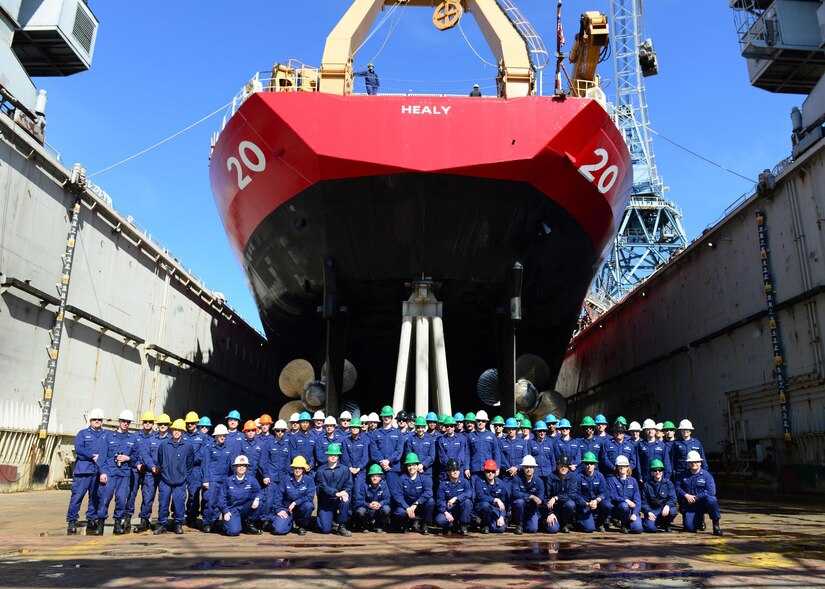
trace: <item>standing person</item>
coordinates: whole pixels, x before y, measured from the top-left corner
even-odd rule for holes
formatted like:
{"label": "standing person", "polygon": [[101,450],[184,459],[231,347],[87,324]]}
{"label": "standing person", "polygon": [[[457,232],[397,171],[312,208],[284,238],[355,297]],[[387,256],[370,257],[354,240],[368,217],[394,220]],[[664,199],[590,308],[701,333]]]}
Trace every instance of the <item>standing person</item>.
{"label": "standing person", "polygon": [[493,433],[496,438],[500,441],[504,436],[505,419],[501,416],[497,415],[492,419],[491,424],[493,429]]}
{"label": "standing person", "polygon": [[[143,445],[155,436],[154,423],[155,425],[155,414],[151,411],[145,411],[141,418],[141,430],[136,434],[137,446],[138,444],[137,455],[132,472],[132,481],[130,493],[126,508],[123,528],[124,533],[128,533],[132,531],[131,524],[131,520],[134,513],[137,494],[143,489],[147,469],[143,461]],[[139,524],[135,529],[141,528]]]}
{"label": "standing person", "polygon": [[582,418],[580,425],[584,432],[584,436],[578,439],[580,449],[582,456],[587,452],[591,452],[596,456],[600,455],[602,439],[595,436],[595,430],[596,426],[593,418],[589,416],[586,416]]}
{"label": "standing person", "polygon": [[617,457],[623,455],[628,459],[630,468],[636,469],[636,447],[626,437],[626,426],[620,416],[614,423],[612,428],[614,435],[602,444],[600,459],[601,472],[607,477],[612,475],[615,471]]}
{"label": "standing person", "polygon": [[354,72],[355,77],[356,76],[365,78],[366,91],[368,95],[377,95],[380,85],[379,78],[375,70],[373,63],[369,63],[366,70]]}
{"label": "standing person", "polygon": [[143,480],[141,509],[139,515],[141,522],[132,530],[137,534],[152,529],[150,521],[154,502],[157,496],[160,482],[160,470],[157,464],[160,447],[171,439],[169,432],[171,420],[168,414],[164,413],[157,416],[155,423],[157,427],[157,433],[141,445],[141,460],[147,470]]}
{"label": "standing person", "polygon": [[663,464],[664,472],[664,478],[670,481],[672,472],[670,454],[664,443],[656,438],[657,433],[656,424],[650,419],[646,419],[643,424],[643,430],[646,437],[637,444],[637,478],[642,482],[649,480],[651,472],[651,466],[655,460]]}
{"label": "standing person", "polygon": [[176,419],[171,428],[172,432],[171,439],[159,447],[158,455],[158,467],[160,471],[158,521],[154,534],[162,534],[167,532],[170,504],[171,500],[175,534],[183,534],[183,524],[185,520],[186,488],[187,481],[191,475],[195,462],[193,445],[188,441],[183,439],[183,435],[186,428],[185,422],[181,419]]}
{"label": "standing person", "polygon": [[615,474],[607,479],[607,484],[613,505],[612,517],[620,523],[620,530],[622,534],[633,533],[642,533],[642,524],[640,516],[641,504],[641,497],[638,480],[630,476],[630,463],[626,456],[620,454],[615,461]]}
{"label": "standing person", "polygon": [[663,438],[662,440],[671,455],[671,463],[673,457],[672,450],[675,439],[676,428],[674,423],[670,421],[665,421],[662,425],[661,431]]}
{"label": "standing person", "polygon": [[437,435],[438,431],[437,429],[438,423],[438,416],[433,412],[429,412],[425,418],[427,429],[426,434],[433,436]]}
{"label": "standing person", "polygon": [[570,434],[571,430],[571,424],[569,420],[565,418],[559,421],[557,425],[559,434],[556,440],[557,459],[562,456],[567,456],[570,460],[569,468],[573,471],[576,470],[581,460],[581,449],[578,440],[571,438]]}
{"label": "standing person", "polygon": [[286,438],[287,424],[284,420],[279,419],[274,425],[274,432],[264,444],[266,457],[262,462],[263,466],[262,479],[263,504],[260,509],[261,521],[272,523],[276,501],[276,496],[279,491],[281,482],[290,474],[290,451],[289,444]]}
{"label": "standing person", "polygon": [[380,420],[376,412],[371,412],[369,415],[369,423],[368,427],[367,432],[370,436],[370,440],[372,440],[372,434],[379,428]]}
{"label": "standing person", "polygon": [[470,97],[481,97],[482,95],[478,84],[474,84],[473,88],[469,94]]}
{"label": "standing person", "polygon": [[[468,436],[476,431],[476,415],[472,412],[468,412],[465,416],[464,436],[468,439]],[[469,439],[468,442],[469,445]]]}
{"label": "standing person", "polygon": [[324,421],[323,430],[323,434],[316,436],[315,447],[315,453],[316,463],[320,464],[326,461],[326,450],[331,443],[337,443],[341,448],[341,457],[339,461],[342,465],[348,468],[350,465],[350,460],[346,443],[346,438],[340,431],[337,426],[337,420],[332,416],[327,416]]}
{"label": "standing person", "polygon": [[436,445],[437,465],[435,469],[437,471],[439,484],[448,478],[448,467],[450,460],[454,460],[458,464],[462,471],[468,467],[464,462],[467,453],[466,448],[466,437],[458,435],[456,431],[456,423],[454,418],[445,419],[446,434],[437,438]]}
{"label": "standing person", "polygon": [[231,446],[235,443],[240,443],[244,437],[242,432],[238,430],[241,418],[240,413],[236,410],[231,410],[225,418],[226,420],[227,431],[226,442]]}
{"label": "standing person", "polygon": [[542,514],[541,509],[546,497],[546,489],[543,481],[535,475],[536,461],[534,457],[528,454],[521,460],[521,470],[513,479],[511,483],[512,511],[512,519],[515,524],[515,535],[521,535],[525,530],[529,533],[537,533],[539,526],[539,519]]}
{"label": "standing person", "polygon": [[516,418],[519,423],[520,430],[520,434],[521,438],[529,442],[535,439],[535,437],[532,431],[533,426],[530,420],[525,418],[519,420]]}
{"label": "standing person", "polygon": [[649,466],[650,476],[641,488],[643,528],[645,532],[656,532],[660,529],[666,532],[672,532],[671,525],[678,512],[676,492],[673,483],[664,475],[665,467],[661,460],[654,459]]}
{"label": "standing person", "polygon": [[551,439],[551,440],[555,440],[558,434],[557,430],[557,426],[559,419],[555,415],[550,413],[546,415],[545,420],[545,424],[548,426],[549,430],[547,437]]}
{"label": "standing person", "polygon": [[707,470],[708,466],[703,446],[700,441],[692,437],[693,427],[692,423],[688,419],[683,419],[679,424],[679,430],[681,438],[674,441],[671,451],[671,460],[673,468],[673,473],[677,481],[689,470],[687,458],[690,452],[696,452],[701,457],[703,470]]}
{"label": "standing person", "polygon": [[501,471],[500,475],[509,485],[519,472],[519,467],[523,465],[523,458],[530,453],[530,446],[529,441],[517,436],[518,428],[518,422],[513,418],[508,418],[505,423],[505,436],[499,440],[501,461]]}
{"label": "standing person", "polygon": [[465,417],[463,413],[458,412],[453,415],[456,424],[456,428],[455,430],[456,434],[461,435],[464,433],[464,423]]}
{"label": "standing person", "polygon": [[633,421],[628,425],[629,441],[637,446],[641,440],[641,436],[642,428],[638,421]]}
{"label": "standing person", "polygon": [[404,410],[399,410],[396,415],[396,426],[397,428],[404,438],[405,442],[408,437],[412,432],[412,428],[408,428],[407,419],[407,412]]}
{"label": "standing person", "polygon": [[560,456],[557,462],[557,471],[548,478],[548,483],[546,492],[548,513],[545,521],[547,532],[552,533],[560,531],[564,533],[570,533],[576,514],[577,487],[578,481],[575,473],[571,472],[571,462],[568,456]]}
{"label": "standing person", "polygon": [[294,460],[297,456],[302,456],[307,462],[308,471],[314,468],[315,462],[315,436],[311,433],[310,426],[312,421],[311,415],[305,411],[300,413],[299,418],[299,431],[290,438],[290,461]]}
{"label": "standing person", "polygon": [[[142,430],[137,434],[138,446],[138,456],[136,464],[137,482],[134,486],[132,492],[136,496],[139,487],[142,497],[141,509],[139,514],[140,522],[132,531],[139,533],[146,531],[150,528],[150,522],[152,507],[157,486],[154,475],[157,470],[151,455],[151,446],[157,435],[154,429],[155,419],[154,412],[148,411],[142,415]],[[133,512],[135,500],[131,494],[129,501]],[[129,507],[127,507],[127,514],[129,513]],[[131,518],[127,515],[127,520]]]}
{"label": "standing person", "polygon": [[705,513],[710,516],[713,526],[713,535],[722,536],[722,531],[720,525],[721,514],[716,496],[716,489],[714,477],[703,467],[703,459],[699,452],[692,450],[687,457],[688,470],[681,475],[676,484],[677,495],[682,502],[684,530],[688,532],[695,532],[702,526]]}
{"label": "standing person", "polygon": [[285,477],[279,486],[275,496],[272,520],[272,535],[284,535],[294,528],[297,534],[303,536],[309,526],[314,504],[316,488],[312,477],[306,475],[309,466],[303,456],[297,456],[291,463],[292,474]]}
{"label": "standing person", "polygon": [[238,455],[233,462],[235,474],[227,478],[221,486],[221,491],[218,508],[222,514],[224,533],[228,536],[239,536],[242,530],[245,534],[255,535],[262,533],[252,524],[252,520],[257,519],[256,514],[262,499],[261,487],[256,479],[248,473],[249,460],[246,455]]}
{"label": "standing person", "polygon": [[186,521],[187,528],[198,528],[198,518],[202,509],[203,476],[201,466],[201,451],[209,436],[201,432],[198,426],[200,419],[199,415],[194,411],[189,411],[184,418],[186,429],[185,437],[193,447],[195,459],[191,475],[187,482]]}
{"label": "standing person", "polygon": [[76,462],[74,468],[70,499],[66,517],[68,535],[73,535],[77,533],[77,523],[80,509],[84,496],[88,494],[87,511],[86,509],[87,534],[93,534],[97,529],[97,521],[100,499],[98,490],[100,470],[98,466],[100,439],[105,436],[105,432],[102,428],[103,416],[103,410],[96,408],[89,413],[89,427],[82,429],[77,433],[74,444],[75,448]]}
{"label": "standing person", "polygon": [[435,437],[426,435],[427,424],[423,417],[418,417],[415,426],[414,432],[407,438],[404,451],[404,455],[415,454],[419,457],[419,463],[418,470],[422,475],[430,478],[432,483],[433,466],[436,460],[436,455],[437,441],[444,436]]}
{"label": "standing person", "polygon": [[359,418],[352,418],[349,422],[349,430],[350,434],[344,441],[346,450],[349,457],[349,463],[348,467],[353,478],[353,492],[355,496],[358,496],[359,489],[366,484],[366,474],[369,463],[369,450],[370,442],[368,437],[362,433],[363,425]]}
{"label": "standing person", "polygon": [[401,474],[401,463],[404,446],[404,441],[399,431],[392,426],[393,410],[391,406],[384,406],[381,411],[382,428],[376,430],[371,436],[370,454],[373,461],[377,462],[384,470],[387,483],[391,493],[395,493],[395,487]]}
{"label": "standing person", "polygon": [[488,459],[483,466],[483,478],[477,478],[473,484],[475,497],[474,502],[474,510],[481,519],[481,534],[487,534],[491,532],[502,533],[506,530],[506,519],[508,490],[506,484],[497,477],[498,465],[494,460]]}
{"label": "standing person", "polygon": [[353,417],[350,411],[343,411],[339,416],[338,420],[338,424],[339,428],[338,430],[342,437],[344,439],[348,438],[351,434],[350,428]]}
{"label": "standing person", "polygon": [[546,487],[548,478],[556,469],[556,448],[555,439],[548,438],[548,426],[542,421],[537,421],[533,430],[536,439],[530,441],[530,453],[537,461],[536,475],[544,481]]}
{"label": "standing person", "polygon": [[600,440],[600,444],[606,442],[609,437],[607,433],[608,422],[606,418],[603,414],[597,414],[594,421],[596,425],[596,430],[595,437]]}
{"label": "standing person", "polygon": [[320,437],[324,435],[324,426],[326,419],[324,412],[318,409],[313,415],[312,421],[313,423],[313,428],[310,432],[315,438]]}
{"label": "standing person", "polygon": [[212,532],[212,526],[220,517],[219,502],[222,486],[231,471],[231,449],[226,442],[226,438],[228,431],[225,425],[219,423],[214,430],[214,437],[212,441],[205,444],[202,450],[201,462],[203,471],[203,491],[204,506],[202,532],[207,533]]}
{"label": "standing person", "polygon": [[289,430],[286,436],[290,437],[296,434],[299,430],[300,413],[295,412],[290,416],[289,421]]}
{"label": "standing person", "polygon": [[133,412],[127,409],[121,412],[118,419],[119,423],[118,429],[99,438],[97,450],[100,473],[98,524],[96,531],[97,535],[103,535],[105,523],[107,518],[109,505],[114,496],[115,501],[114,520],[114,533],[119,535],[125,532],[123,519],[126,513],[126,507],[132,484],[132,472],[138,459],[138,445],[136,435],[129,432],[129,427],[134,418]]}
{"label": "standing person", "polygon": [[207,416],[202,416],[197,424],[199,432],[203,435],[205,440],[209,440],[212,436],[209,436],[209,431],[212,427],[211,419]]}
{"label": "standing person", "polygon": [[465,475],[469,480],[472,474],[475,479],[485,478],[484,465],[487,461],[492,460],[497,464],[501,462],[500,446],[498,440],[493,433],[487,430],[487,425],[489,421],[486,411],[482,410],[475,415],[476,432],[468,434],[467,454],[465,462],[466,466]]}
{"label": "standing person", "polygon": [[458,461],[452,458],[447,461],[445,468],[446,478],[439,483],[437,495],[435,523],[440,526],[444,535],[448,535],[450,531],[455,529],[457,522],[460,535],[468,536],[468,525],[471,518],[473,503],[473,493],[471,484],[466,478],[461,476],[460,465]]}
{"label": "standing person", "polygon": [[391,513],[391,493],[386,483],[383,479],[383,469],[377,464],[371,465],[367,474],[368,482],[356,489],[355,498],[353,505],[356,524],[361,531],[366,532],[371,529],[377,533],[383,533]]}
{"label": "standing person", "polygon": [[342,452],[339,443],[330,443],[326,450],[327,462],[318,468],[315,474],[315,481],[318,501],[317,524],[319,532],[323,534],[331,534],[334,518],[338,526],[338,534],[347,537],[352,535],[346,527],[350,514],[353,488],[352,476],[347,468],[339,463]]}
{"label": "standing person", "polygon": [[609,490],[604,476],[595,469],[598,461],[592,452],[586,452],[582,459],[582,466],[576,477],[575,491],[577,511],[576,520],[578,529],[586,533],[591,533],[595,531],[605,532],[604,524],[613,507],[609,497]]}
{"label": "standing person", "polygon": [[401,530],[405,533],[411,529],[419,531],[423,535],[429,535],[428,525],[435,509],[431,478],[420,475],[419,468],[420,460],[413,452],[406,456],[404,463],[408,473],[402,474],[396,486],[391,491],[395,506],[393,512],[399,522]]}

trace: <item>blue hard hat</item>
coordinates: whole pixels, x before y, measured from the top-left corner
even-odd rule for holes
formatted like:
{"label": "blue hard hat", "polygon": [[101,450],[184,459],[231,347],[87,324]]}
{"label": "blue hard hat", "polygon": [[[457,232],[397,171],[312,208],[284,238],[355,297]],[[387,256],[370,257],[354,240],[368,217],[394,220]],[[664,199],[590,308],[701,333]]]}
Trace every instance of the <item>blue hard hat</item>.
{"label": "blue hard hat", "polygon": [[229,412],[225,418],[228,419],[235,419],[240,421],[241,417],[239,412],[237,410],[233,410]]}
{"label": "blue hard hat", "polygon": [[571,428],[571,424],[569,420],[565,418],[560,420],[557,424],[557,428],[559,429],[564,428]]}
{"label": "blue hard hat", "polygon": [[533,428],[534,431],[548,431],[548,427],[544,421],[537,421],[534,427]]}
{"label": "blue hard hat", "polygon": [[205,416],[204,416],[202,417],[201,417],[197,425],[200,426],[208,427],[212,427],[212,423],[209,417]]}
{"label": "blue hard hat", "polygon": [[559,421],[553,414],[549,413],[545,418],[545,422],[548,424],[553,424],[558,422]]}
{"label": "blue hard hat", "polygon": [[299,417],[299,421],[312,421],[312,417],[309,412],[304,411],[300,413]]}
{"label": "blue hard hat", "polygon": [[505,428],[518,428],[518,423],[515,418],[510,417],[512,418],[508,418],[505,422]]}
{"label": "blue hard hat", "polygon": [[435,412],[429,412],[426,416],[426,421],[431,422],[436,422],[438,421],[438,417]]}
{"label": "blue hard hat", "polygon": [[608,423],[606,418],[603,414],[599,414],[595,416],[595,424],[602,424],[607,425]]}
{"label": "blue hard hat", "polygon": [[463,422],[464,420],[464,414],[458,412],[453,416],[456,422]]}

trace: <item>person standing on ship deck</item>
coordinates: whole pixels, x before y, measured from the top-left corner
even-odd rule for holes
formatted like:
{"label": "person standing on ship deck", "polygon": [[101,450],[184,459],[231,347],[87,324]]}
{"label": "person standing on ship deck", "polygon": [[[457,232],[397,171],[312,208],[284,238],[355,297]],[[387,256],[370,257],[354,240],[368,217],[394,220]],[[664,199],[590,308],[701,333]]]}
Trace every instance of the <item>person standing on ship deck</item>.
{"label": "person standing on ship deck", "polygon": [[480,91],[479,86],[478,84],[474,84],[473,89],[469,94],[470,97],[480,97],[483,95]]}
{"label": "person standing on ship deck", "polygon": [[373,63],[368,63],[368,70],[363,70],[353,73],[356,76],[365,78],[366,91],[368,95],[377,95],[380,84],[378,75],[375,71]]}

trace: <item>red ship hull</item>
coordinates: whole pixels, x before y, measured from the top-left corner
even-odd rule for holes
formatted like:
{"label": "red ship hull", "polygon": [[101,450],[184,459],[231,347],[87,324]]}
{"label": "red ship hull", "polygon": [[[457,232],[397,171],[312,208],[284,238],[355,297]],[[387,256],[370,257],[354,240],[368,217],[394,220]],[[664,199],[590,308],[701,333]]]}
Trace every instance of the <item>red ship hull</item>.
{"label": "red ship hull", "polygon": [[474,384],[482,370],[496,365],[501,309],[507,306],[506,287],[509,270],[516,261],[524,265],[523,320],[518,329],[519,353],[537,353],[547,361],[555,378],[586,290],[597,269],[601,252],[612,239],[630,193],[632,170],[629,154],[620,134],[602,107],[592,100],[533,97],[512,100],[463,98],[334,96],[317,93],[259,93],[248,99],[224,129],[213,152],[209,179],[231,243],[247,271],[268,335],[278,341],[283,361],[305,356],[320,365],[326,335],[317,310],[323,294],[323,259],[335,260],[340,303],[348,307],[347,357],[359,368],[359,384],[353,392],[357,400],[376,406],[390,400],[394,376],[401,302],[407,298],[403,282],[426,275],[441,284],[436,294],[443,302],[451,384],[455,406],[475,406]]}

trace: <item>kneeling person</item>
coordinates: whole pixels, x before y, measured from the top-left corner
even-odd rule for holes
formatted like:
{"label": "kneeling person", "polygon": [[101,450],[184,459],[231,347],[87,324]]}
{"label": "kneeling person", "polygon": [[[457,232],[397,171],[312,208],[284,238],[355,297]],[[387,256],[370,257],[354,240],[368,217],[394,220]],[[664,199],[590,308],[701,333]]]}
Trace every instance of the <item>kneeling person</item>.
{"label": "kneeling person", "polygon": [[570,532],[576,512],[576,474],[571,472],[571,461],[568,456],[564,455],[557,460],[557,470],[548,477],[548,485],[547,492],[548,500],[546,505],[549,512],[545,519],[546,529],[549,533],[555,533],[559,531],[566,533]]}
{"label": "kneeling person", "polygon": [[294,524],[298,535],[304,535],[309,525],[312,512],[314,508],[314,501],[316,488],[312,477],[305,475],[310,467],[303,456],[296,456],[291,465],[293,475],[284,477],[275,492],[273,500],[272,534],[279,535],[285,535],[292,529]]}
{"label": "kneeling person", "polygon": [[472,497],[472,489],[468,480],[460,475],[460,466],[457,460],[449,459],[446,466],[448,478],[440,482],[438,490],[437,513],[435,520],[436,524],[441,527],[445,535],[455,528],[457,522],[459,532],[463,537],[468,535],[467,527],[469,523],[473,506]]}
{"label": "kneeling person", "polygon": [[408,473],[401,476],[396,486],[392,491],[395,504],[394,515],[398,518],[402,531],[406,532],[411,527],[418,530],[424,535],[429,535],[428,524],[432,518],[435,507],[432,488],[432,481],[430,477],[424,476],[419,472],[420,461],[416,453],[408,453],[404,462]]}
{"label": "kneeling person", "polygon": [[690,469],[678,479],[676,493],[683,502],[683,519],[685,531],[694,532],[700,528],[706,512],[710,517],[713,524],[713,535],[722,536],[720,524],[721,515],[716,495],[715,481],[712,475],[702,467],[703,462],[701,454],[696,451],[689,451],[686,461]]}
{"label": "kneeling person", "polygon": [[665,479],[663,475],[665,467],[662,461],[655,459],[649,464],[650,478],[644,484],[641,491],[643,522],[644,532],[656,532],[660,529],[670,533],[672,522],[678,513],[675,487],[671,481]]}
{"label": "kneeling person", "polygon": [[366,532],[371,529],[375,532],[382,533],[391,512],[390,504],[391,496],[387,483],[383,479],[383,468],[377,464],[372,464],[367,473],[367,483],[356,490],[356,497],[354,502],[355,516],[360,529]]}
{"label": "kneeling person", "polygon": [[250,520],[254,519],[254,514],[260,505],[262,498],[262,491],[260,485],[256,479],[248,474],[249,460],[246,455],[238,455],[234,461],[235,475],[227,478],[221,488],[218,506],[223,518],[224,533],[228,536],[238,536],[242,530],[248,534],[261,534],[260,530],[253,525]]}
{"label": "kneeling person", "polygon": [[327,463],[318,468],[315,477],[318,502],[317,522],[319,533],[328,534],[332,532],[333,518],[339,524],[338,533],[343,536],[351,536],[351,532],[346,527],[350,515],[353,480],[350,471],[339,463],[342,451],[339,443],[333,442],[328,445],[326,452]]}
{"label": "kneeling person", "polygon": [[474,485],[475,496],[474,509],[481,519],[481,533],[486,534],[490,532],[503,533],[506,528],[505,516],[507,512],[506,500],[508,494],[506,484],[497,477],[498,466],[494,460],[490,459],[483,464],[484,478],[477,478]]}
{"label": "kneeling person", "polygon": [[514,476],[511,482],[511,489],[513,498],[512,505],[512,518],[515,524],[515,534],[522,534],[525,530],[529,533],[534,533],[538,531],[541,507],[544,502],[546,489],[542,480],[534,474],[537,464],[535,458],[531,455],[525,455],[521,462],[521,471]]}

